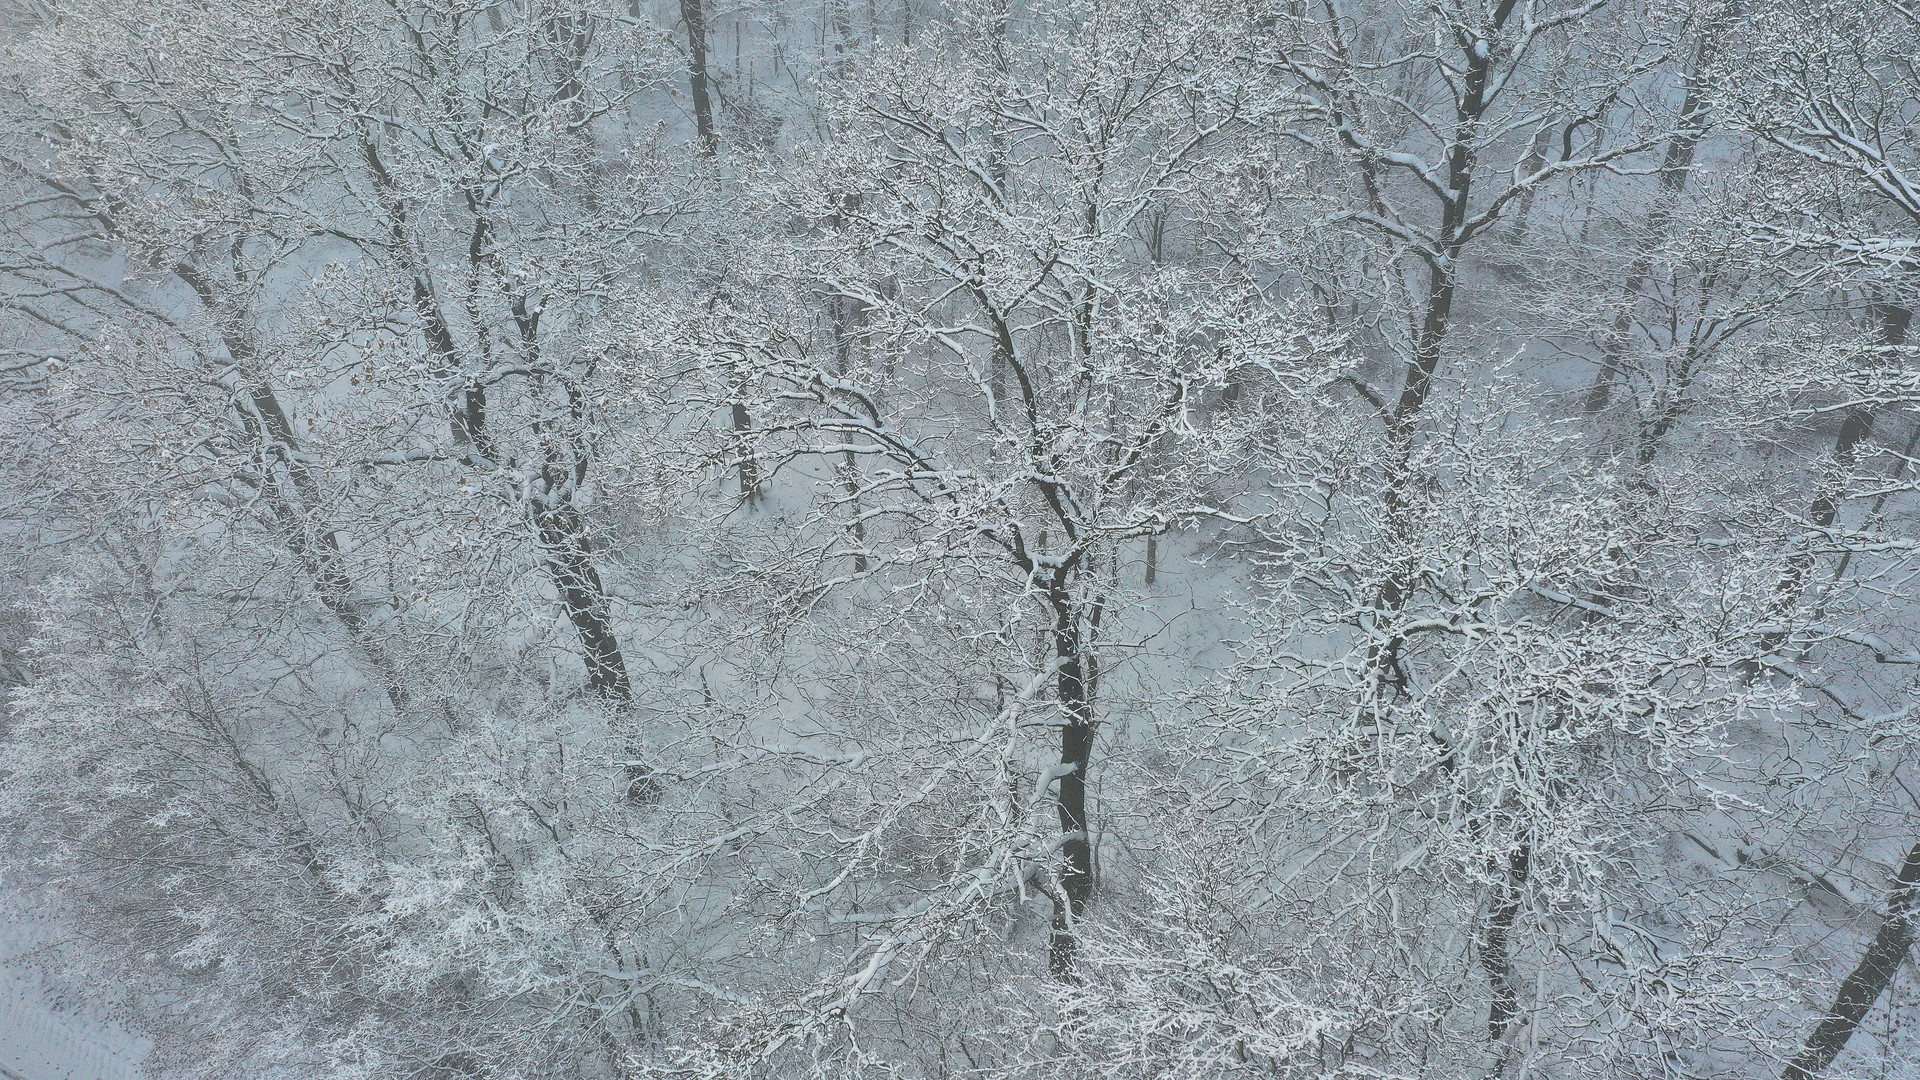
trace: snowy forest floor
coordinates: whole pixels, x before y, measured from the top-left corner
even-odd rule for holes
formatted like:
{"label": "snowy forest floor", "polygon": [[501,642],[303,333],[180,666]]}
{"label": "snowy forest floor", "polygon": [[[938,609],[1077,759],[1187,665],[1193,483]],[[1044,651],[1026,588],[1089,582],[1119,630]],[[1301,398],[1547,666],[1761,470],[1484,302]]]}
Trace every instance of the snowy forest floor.
{"label": "snowy forest floor", "polygon": [[0,895],[0,1080],[131,1080],[141,1075],[140,1063],[148,1051],[148,1042],[58,992],[23,961],[31,952],[53,940],[50,929],[17,919]]}

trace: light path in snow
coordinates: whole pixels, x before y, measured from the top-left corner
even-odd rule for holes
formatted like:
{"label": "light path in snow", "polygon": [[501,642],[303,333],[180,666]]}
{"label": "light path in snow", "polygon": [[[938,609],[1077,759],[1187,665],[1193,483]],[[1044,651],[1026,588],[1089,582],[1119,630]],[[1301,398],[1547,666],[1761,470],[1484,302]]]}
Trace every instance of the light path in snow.
{"label": "light path in snow", "polygon": [[10,919],[4,907],[0,907],[0,1080],[135,1080],[142,1076],[139,1063],[148,1050],[146,1041],[79,1007],[64,1007],[36,973],[18,962],[32,947],[47,940],[47,933],[39,927]]}

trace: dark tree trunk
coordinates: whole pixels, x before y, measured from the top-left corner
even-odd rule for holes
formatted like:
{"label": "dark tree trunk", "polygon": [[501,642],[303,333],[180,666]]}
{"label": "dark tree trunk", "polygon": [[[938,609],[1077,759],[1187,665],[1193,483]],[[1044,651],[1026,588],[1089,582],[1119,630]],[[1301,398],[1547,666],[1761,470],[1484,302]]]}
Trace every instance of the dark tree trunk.
{"label": "dark tree trunk", "polygon": [[1809,1035],[1799,1053],[1787,1064],[1782,1080],[1814,1080],[1833,1062],[1891,982],[1913,943],[1914,931],[1912,920],[1916,887],[1920,880],[1920,844],[1916,844],[1907,854],[1897,873],[1888,902],[1886,918],[1856,967],[1842,983],[1831,1008]]}
{"label": "dark tree trunk", "polygon": [[835,76],[844,77],[852,66],[852,51],[859,46],[853,24],[852,8],[849,0],[828,0],[827,9],[828,19],[834,31],[833,55],[828,68]]}
{"label": "dark tree trunk", "polygon": [[[619,710],[632,701],[631,688],[618,639],[612,625],[609,598],[593,561],[587,524],[573,497],[587,478],[590,456],[587,447],[572,437],[570,456],[552,449],[538,490],[530,492],[528,511],[547,555],[547,569],[582,648],[591,690]],[[519,332],[524,358],[531,363],[539,358],[540,307],[523,294],[513,300],[512,315]],[[587,408],[584,396],[575,387],[567,386],[570,424],[579,425],[585,422]]]}
{"label": "dark tree trunk", "polygon": [[[832,293],[827,299],[834,331],[837,374],[844,378],[850,373],[854,353],[856,332],[865,328],[865,307],[852,297]],[[861,509],[858,459],[852,450],[843,451],[843,460],[839,470],[851,513],[850,530],[859,548],[853,559],[855,573],[868,573],[870,565],[866,550],[867,532]],[[849,200],[850,205],[858,205],[856,196]]]}
{"label": "dark tree trunk", "polygon": [[[1808,1037],[1799,1054],[1787,1064],[1783,1080],[1814,1080],[1839,1054],[1893,978],[1912,945],[1914,933],[1912,922],[1916,883],[1920,883],[1920,843],[1907,852],[1888,900],[1886,918],[1857,966],[1842,983],[1832,1007]],[[1833,454],[1843,472],[1850,471],[1857,458],[1858,446],[1870,432],[1872,416],[1865,408],[1854,408],[1845,415]],[[1913,313],[1908,309],[1885,305],[1879,309],[1884,343],[1897,346],[1905,341]],[[1814,500],[1807,515],[1818,528],[1829,528],[1838,517],[1839,495],[1824,487]],[[1797,597],[1812,563],[1812,555],[1798,555],[1791,561],[1781,587],[1782,603]],[[1772,637],[1762,644],[1769,650],[1778,647],[1782,638]]]}
{"label": "dark tree trunk", "polygon": [[[1832,452],[1834,464],[1840,476],[1837,482],[1842,484],[1857,464],[1860,446],[1871,434],[1873,419],[1871,409],[1857,405],[1846,412]],[[1800,552],[1790,559],[1777,592],[1777,606],[1783,619],[1800,595],[1814,560],[1811,552]],[[1816,528],[1825,529],[1831,527],[1837,519],[1843,493],[1823,482],[1809,506],[1808,519]],[[1912,310],[1891,306],[1878,307],[1884,343],[1890,346],[1903,345],[1911,320]],[[1767,651],[1778,647],[1785,637],[1773,634],[1764,641]]]}
{"label": "dark tree trunk", "polygon": [[1480,947],[1480,962],[1489,979],[1492,994],[1487,1021],[1489,1038],[1497,1040],[1504,1034],[1508,1024],[1518,1015],[1518,996],[1512,972],[1511,935],[1522,905],[1522,899],[1530,868],[1530,849],[1524,842],[1508,855],[1504,872],[1497,887]]}
{"label": "dark tree trunk", "polygon": [[[458,353],[444,313],[423,268],[414,267],[413,288],[416,308],[422,319],[429,354],[434,362],[435,374],[443,378],[451,378],[460,368]],[[450,435],[456,447],[467,447],[480,458],[490,462],[493,457],[486,430],[486,389],[476,381],[470,380],[460,391],[452,413]]]}
{"label": "dark tree trunk", "polygon": [[612,627],[609,599],[592,560],[584,523],[577,509],[566,507],[536,507],[535,518],[542,543],[548,553],[547,568],[583,650],[590,689],[618,708],[632,703],[631,686],[618,639]]}
{"label": "dark tree trunk", "polygon": [[[1643,282],[1653,270],[1652,247],[1664,233],[1678,205],[1679,196],[1689,181],[1696,151],[1705,130],[1706,86],[1701,75],[1714,58],[1718,38],[1714,27],[1708,27],[1698,44],[1680,113],[1681,130],[1669,141],[1658,176],[1660,187],[1647,223],[1647,238],[1642,244],[1647,251],[1630,266],[1625,278],[1625,291],[1637,295]],[[1631,320],[1631,309],[1623,309],[1612,325],[1612,336],[1603,350],[1600,369],[1583,405],[1588,413],[1603,411],[1609,404],[1619,375],[1619,360]]]}
{"label": "dark tree trunk", "polygon": [[248,403],[241,408],[242,422],[262,448],[263,492],[287,545],[308,576],[322,605],[338,620],[369,665],[396,710],[405,710],[410,700],[394,661],[372,632],[355,594],[334,531],[316,518],[320,488],[300,459],[288,420],[271,390],[259,384],[246,391]]}
{"label": "dark tree trunk", "polygon": [[[450,378],[460,371],[461,364],[448,319],[428,269],[416,248],[406,203],[376,144],[369,138],[361,138],[361,155],[369,168],[387,216],[391,252],[409,274],[416,314],[420,317],[427,348],[436,376]],[[485,436],[486,391],[480,384],[471,381],[460,389],[460,400],[452,410],[450,433],[455,446],[471,448],[472,452],[489,461],[494,457]],[[476,218],[469,244],[469,259],[476,265],[484,257],[492,236],[492,226],[478,202],[469,194],[469,206]]]}
{"label": "dark tree trunk", "polygon": [[1049,951],[1049,973],[1057,979],[1073,979],[1077,965],[1076,925],[1085,910],[1094,888],[1086,783],[1094,736],[1090,674],[1080,631],[1066,597],[1056,594],[1054,600],[1056,653],[1059,666],[1056,689],[1066,721],[1061,732],[1061,765],[1071,769],[1057,781],[1057,809],[1061,835],[1059,889],[1055,896]]}
{"label": "dark tree trunk", "polygon": [[707,28],[703,0],[680,0],[681,12],[687,28],[689,51],[689,79],[697,133],[702,154],[716,154],[718,146],[709,83]]}
{"label": "dark tree trunk", "polygon": [[[569,504],[549,505],[536,501],[532,511],[540,540],[547,553],[546,568],[581,647],[591,693],[617,713],[627,713],[633,702],[632,688],[620,643],[612,622],[610,598],[593,562],[588,530],[580,512]],[[629,731],[623,765],[626,800],[642,807],[658,802],[662,794],[661,777],[644,761],[641,748]]]}
{"label": "dark tree trunk", "polygon": [[750,444],[744,436],[751,428],[750,417],[745,404],[736,402],[731,407],[731,418],[734,429],[740,436],[737,442],[737,468],[741,494],[744,499],[752,501],[758,493],[759,485],[758,464]]}
{"label": "dark tree trunk", "polygon": [[[1412,480],[1409,466],[1415,426],[1429,399],[1442,348],[1448,333],[1457,284],[1458,263],[1471,237],[1465,232],[1477,158],[1474,143],[1489,102],[1487,96],[1496,50],[1485,48],[1471,52],[1461,79],[1454,132],[1446,157],[1447,195],[1443,201],[1437,247],[1431,252],[1428,296],[1401,391],[1387,419],[1390,448],[1384,500],[1390,516],[1402,507]],[[1518,0],[1500,0],[1493,13],[1489,34],[1498,33],[1512,14]],[[1403,601],[1395,580],[1388,580],[1383,598],[1390,608]]]}
{"label": "dark tree trunk", "polygon": [[[1837,469],[1843,474],[1850,472],[1857,463],[1859,447],[1871,433],[1873,418],[1869,410],[1861,406],[1847,410],[1834,446],[1833,457]],[[1824,487],[1810,505],[1809,518],[1820,528],[1831,527],[1836,520],[1842,494],[1830,487]]]}
{"label": "dark tree trunk", "polygon": [[[320,602],[340,623],[373,670],[395,710],[404,710],[410,700],[395,662],[369,628],[343,561],[336,534],[318,516],[323,500],[320,484],[305,462],[290,419],[270,386],[256,380],[233,398],[240,423],[259,452],[264,499],[288,547],[306,573]],[[210,279],[192,264],[182,263],[173,272],[195,292],[209,313],[222,322],[221,338],[230,358],[241,372],[253,369],[257,356],[251,336],[223,317],[218,291]]]}

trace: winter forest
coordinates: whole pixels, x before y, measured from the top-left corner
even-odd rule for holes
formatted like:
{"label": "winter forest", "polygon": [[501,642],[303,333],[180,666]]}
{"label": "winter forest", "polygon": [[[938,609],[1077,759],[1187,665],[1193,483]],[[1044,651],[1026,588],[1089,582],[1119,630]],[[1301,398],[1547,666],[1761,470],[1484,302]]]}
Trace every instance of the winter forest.
{"label": "winter forest", "polygon": [[0,883],[10,915],[60,927],[38,970],[152,1040],[148,1077],[282,1080],[1518,1080],[1920,1077],[1920,415],[1920,6],[1887,0],[0,0]]}

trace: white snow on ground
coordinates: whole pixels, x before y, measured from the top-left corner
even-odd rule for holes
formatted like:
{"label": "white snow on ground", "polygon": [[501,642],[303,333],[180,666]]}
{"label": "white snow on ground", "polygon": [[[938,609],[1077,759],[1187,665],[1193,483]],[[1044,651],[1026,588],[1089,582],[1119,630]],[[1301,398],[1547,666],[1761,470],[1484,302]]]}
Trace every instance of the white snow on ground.
{"label": "white snow on ground", "polygon": [[4,908],[0,908],[0,1080],[133,1080],[141,1076],[140,1063],[150,1049],[147,1041],[76,1005],[60,1001],[39,976],[20,962],[28,951],[50,939],[46,929],[10,919]]}

